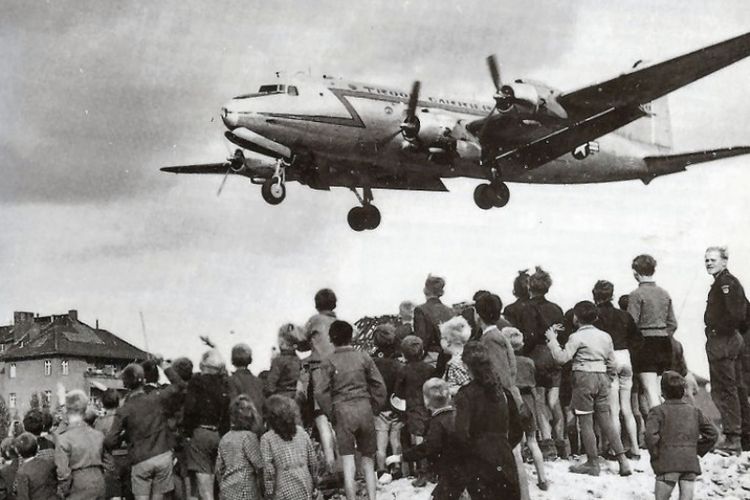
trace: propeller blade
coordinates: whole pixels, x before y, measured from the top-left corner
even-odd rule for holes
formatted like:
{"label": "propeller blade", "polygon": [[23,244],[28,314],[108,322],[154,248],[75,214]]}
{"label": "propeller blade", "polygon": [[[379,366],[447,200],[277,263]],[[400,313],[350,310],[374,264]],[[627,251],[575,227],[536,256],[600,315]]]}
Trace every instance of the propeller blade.
{"label": "propeller blade", "polygon": [[376,149],[378,149],[383,146],[390,142],[394,138],[401,133],[401,129],[399,129],[383,138],[377,141],[376,142]]}
{"label": "propeller blade", "polygon": [[501,81],[499,66],[497,64],[496,59],[494,55],[487,56],[487,62],[491,77],[494,85],[497,92],[499,92],[502,84]]}
{"label": "propeller blade", "polygon": [[227,170],[218,189],[217,194],[218,198],[221,194],[228,177],[231,171],[231,165]]}
{"label": "propeller blade", "polygon": [[417,80],[413,84],[413,86],[409,98],[406,117],[407,122],[411,121],[415,118],[416,114],[416,109],[418,104],[419,94],[421,86],[421,82]]}

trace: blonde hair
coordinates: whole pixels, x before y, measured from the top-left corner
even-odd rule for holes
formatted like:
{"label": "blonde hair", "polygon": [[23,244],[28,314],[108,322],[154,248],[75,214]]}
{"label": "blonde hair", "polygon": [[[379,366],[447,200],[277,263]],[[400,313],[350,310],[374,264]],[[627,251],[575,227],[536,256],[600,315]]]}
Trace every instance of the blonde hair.
{"label": "blonde hair", "polygon": [[512,349],[516,351],[522,348],[524,344],[524,340],[522,332],[518,329],[514,327],[510,326],[509,327],[505,327],[501,330],[501,334],[509,340]]}
{"label": "blonde hair", "polygon": [[457,345],[464,345],[469,341],[471,334],[471,328],[466,319],[461,316],[457,316],[440,325],[441,337],[445,339],[448,344]]}
{"label": "blonde hair", "polygon": [[423,385],[422,394],[429,404],[429,406],[436,409],[446,407],[450,402],[450,390],[448,382],[439,378],[429,378]]}
{"label": "blonde hair", "polygon": [[730,259],[729,258],[729,251],[727,246],[710,246],[706,249],[705,253],[713,252],[717,252],[721,258],[721,259],[726,260]]}
{"label": "blonde hair", "polygon": [[83,416],[86,412],[88,405],[89,399],[83,390],[77,389],[68,392],[65,397],[65,401],[66,411],[69,413],[74,413]]}

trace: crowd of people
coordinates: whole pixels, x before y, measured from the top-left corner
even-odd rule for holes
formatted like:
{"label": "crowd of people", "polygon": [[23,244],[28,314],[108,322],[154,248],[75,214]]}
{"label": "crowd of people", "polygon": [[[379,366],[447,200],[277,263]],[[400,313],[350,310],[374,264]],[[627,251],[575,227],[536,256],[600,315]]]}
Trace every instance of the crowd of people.
{"label": "crowd of people", "polygon": [[[164,363],[153,360],[128,365],[120,374],[127,395],[111,389],[102,394],[100,411],[94,411],[86,394],[78,389],[65,393],[61,419],[34,408],[0,445],[5,464],[0,470],[0,498],[30,499],[171,498],[311,500],[342,486],[347,500],[358,496],[358,468],[366,497],[375,500],[378,484],[411,475],[415,486],[437,483],[431,495],[438,500],[457,499],[467,492],[473,500],[529,498],[529,480],[523,461],[533,462],[540,490],[554,488],[545,475],[545,460],[586,456],[570,467],[571,473],[599,476],[602,457],[617,461],[621,477],[633,474],[630,462],[648,447],[655,478],[655,498],[668,499],[677,484],[681,499],[692,499],[692,485],[700,471],[699,457],[715,447],[719,430],[692,404],[695,385],[674,334],[678,327],[670,294],[654,282],[656,260],[643,254],[631,261],[637,288],[614,303],[614,286],[604,279],[594,283],[591,300],[581,300],[566,312],[546,298],[553,281],[543,268],[518,273],[513,286],[515,301],[504,308],[500,297],[488,291],[476,291],[471,302],[457,309],[441,303],[446,281],[437,275],[426,278],[424,304],[401,303],[398,322],[377,324],[369,348],[354,348],[355,328],[336,317],[336,295],[327,288],[315,294],[316,312],[303,327],[288,323],[278,330],[278,350],[268,371],[256,375],[250,370],[253,349],[242,343],[231,350],[232,374],[214,345],[203,354],[197,373],[187,357]],[[750,375],[750,357],[744,343],[750,311],[742,286],[727,270],[727,249],[712,247],[706,251],[706,268],[715,279],[708,298],[705,321],[713,398],[721,414],[724,438],[716,449],[728,455],[750,450],[750,419],[745,374]],[[161,369],[171,383],[158,384]]]}

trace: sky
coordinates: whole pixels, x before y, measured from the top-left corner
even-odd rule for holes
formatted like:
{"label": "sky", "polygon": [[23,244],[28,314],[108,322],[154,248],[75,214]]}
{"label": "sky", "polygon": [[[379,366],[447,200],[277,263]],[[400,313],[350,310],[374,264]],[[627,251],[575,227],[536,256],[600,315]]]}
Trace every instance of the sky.
{"label": "sky", "polygon": [[[625,72],[639,58],[653,63],[745,32],[750,25],[750,9],[743,0],[705,1],[549,2],[314,2],[133,2],[4,0],[0,28],[0,264],[0,325],[17,309],[52,314],[78,308],[80,318],[167,357],[188,355],[197,360],[203,349],[198,335],[208,335],[226,351],[240,340],[255,348],[255,370],[266,368],[278,326],[287,321],[302,323],[313,313],[313,295],[318,288],[333,287],[339,298],[339,315],[346,319],[396,312],[401,299],[420,300],[425,277],[429,272],[446,277],[446,303],[467,300],[477,288],[493,290],[508,304],[516,272],[540,264],[554,276],[549,298],[566,309],[589,295],[595,280],[610,279],[618,296],[635,288],[629,265],[635,254],[652,253],[658,261],[656,278],[673,296],[690,369],[707,376],[702,318],[710,278],[702,267],[703,250],[710,244],[730,246],[730,269],[750,286],[750,237],[746,236],[750,158],[738,158],[692,168],[686,173],[658,179],[646,187],[638,181],[604,185],[570,186],[511,185],[511,203],[501,210],[477,210],[471,197],[476,181],[450,180],[450,193],[374,192],[384,220],[378,230],[355,234],[346,224],[346,213],[357,201],[346,189],[319,192],[289,184],[285,203],[273,208],[262,201],[258,187],[231,177],[219,199],[216,194],[221,178],[207,176],[173,176],[158,171],[161,166],[220,161],[228,154],[218,113],[224,101],[274,79],[274,71],[326,74],[405,88],[418,78],[426,94],[489,99],[493,89],[484,60],[496,53],[505,79],[532,78],[567,91]],[[750,101],[746,96],[750,60],[743,61],[669,95],[676,152],[750,144]]]}

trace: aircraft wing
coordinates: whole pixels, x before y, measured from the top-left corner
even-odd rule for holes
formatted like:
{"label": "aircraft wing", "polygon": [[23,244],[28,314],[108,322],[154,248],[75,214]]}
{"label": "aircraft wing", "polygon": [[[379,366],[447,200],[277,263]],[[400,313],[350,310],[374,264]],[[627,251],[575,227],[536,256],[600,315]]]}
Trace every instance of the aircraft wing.
{"label": "aircraft wing", "polygon": [[218,174],[225,175],[230,166],[229,162],[224,162],[222,163],[201,164],[177,166],[164,167],[160,169],[161,171],[179,174]]}
{"label": "aircraft wing", "polygon": [[579,120],[613,107],[635,106],[645,104],[734,63],[750,55],[750,32],[742,35],[690,53],[622,75],[610,80],[561,95],[557,100],[573,120]]}

